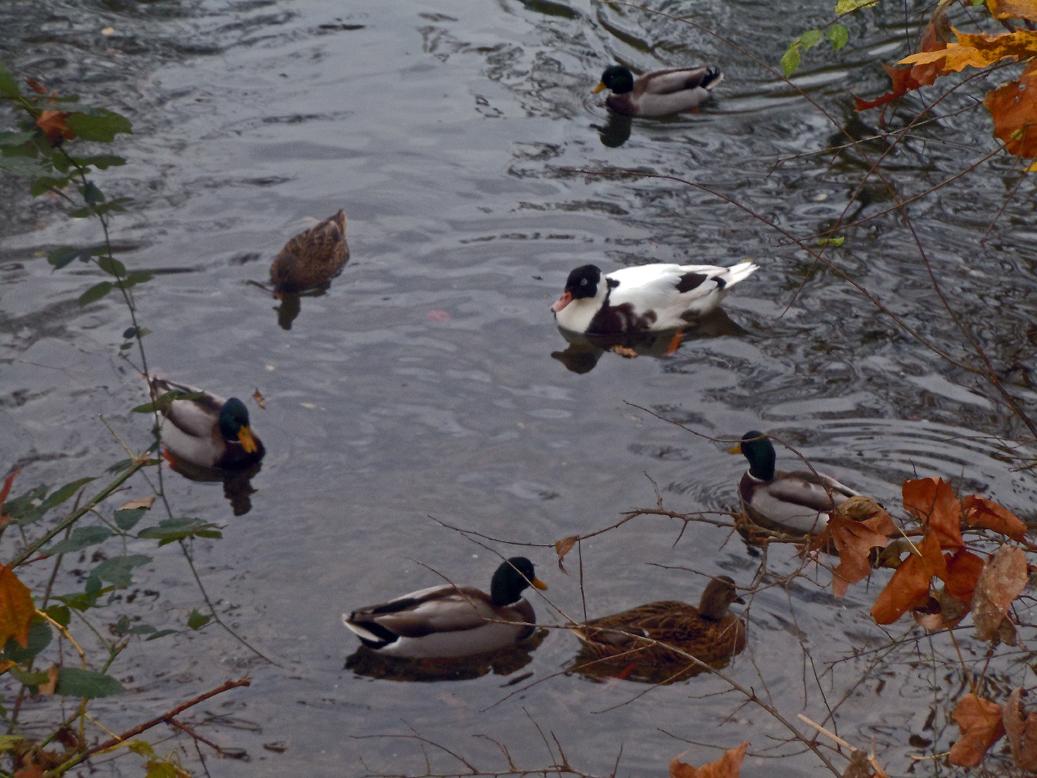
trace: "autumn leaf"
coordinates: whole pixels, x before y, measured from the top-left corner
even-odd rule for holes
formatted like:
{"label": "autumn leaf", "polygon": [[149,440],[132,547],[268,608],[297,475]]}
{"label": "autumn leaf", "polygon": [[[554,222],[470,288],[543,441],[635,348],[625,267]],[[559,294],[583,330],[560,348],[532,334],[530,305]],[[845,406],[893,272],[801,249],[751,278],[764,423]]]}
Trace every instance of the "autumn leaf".
{"label": "autumn leaf", "polygon": [[941,62],[941,73],[959,72],[967,67],[985,68],[1004,59],[1015,59],[1024,60],[1037,55],[1037,31],[1023,30],[998,34],[969,34],[954,30],[957,42],[948,43],[945,49],[937,51],[922,51],[903,58],[898,64],[922,65]]}
{"label": "autumn leaf", "polygon": [[565,571],[563,564],[564,558],[578,541],[578,536],[572,535],[559,540],[553,545],[558,556],[558,565],[560,570]]}
{"label": "autumn leaf", "polygon": [[43,132],[52,145],[57,145],[63,139],[71,139],[75,137],[74,132],[68,127],[66,120],[68,116],[68,112],[49,110],[41,112],[36,121],[37,125]]}
{"label": "autumn leaf", "polygon": [[1009,741],[1013,758],[1017,767],[1032,772],[1037,771],[1037,713],[1033,712],[1026,714],[1022,706],[1022,697],[1025,693],[1022,688],[1015,688],[1001,707],[1004,727]]}
{"label": "autumn leaf", "polygon": [[5,478],[2,487],[0,487],[0,528],[6,525],[10,520],[4,512],[4,506],[9,495],[15,478],[19,474],[19,469],[15,467]]}
{"label": "autumn leaf", "polygon": [[991,640],[999,636],[999,629],[1011,603],[1024,589],[1028,580],[1026,554],[1021,548],[1010,546],[1002,546],[985,565],[976,585],[972,611],[978,637],[982,640]]}
{"label": "autumn leaf", "polygon": [[726,750],[721,758],[698,767],[682,762],[677,757],[670,762],[669,769],[670,778],[738,778],[743,760],[749,745],[748,741],[743,741],[739,746]]}
{"label": "autumn leaf", "polygon": [[986,752],[1005,732],[1001,716],[1001,708],[996,703],[978,697],[971,692],[960,699],[952,715],[955,722],[961,730],[961,734],[950,750],[949,761],[953,764],[965,767],[976,767],[982,760]]}
{"label": "autumn leaf", "polygon": [[987,7],[992,16],[1000,20],[1011,18],[1019,18],[1037,21],[1037,0],[986,0]]}
{"label": "autumn leaf", "polygon": [[935,632],[956,626],[969,612],[968,604],[950,595],[945,588],[938,590],[931,596],[926,604],[912,611],[912,616],[918,624],[928,631]]}
{"label": "autumn leaf", "polygon": [[896,527],[889,515],[884,512],[862,522],[843,517],[838,511],[832,514],[824,532],[815,540],[826,544],[830,540],[839,556],[839,565],[834,569],[832,582],[833,594],[837,597],[843,597],[849,585],[857,582],[868,576],[871,570],[870,555],[872,548],[883,548],[890,543],[892,533],[896,533]]}
{"label": "autumn leaf", "polygon": [[994,124],[994,134],[1005,143],[1006,150],[1017,156],[1026,157],[1037,157],[1037,83],[1037,66],[1032,65],[1019,80],[1007,83],[988,93],[984,101],[993,118]]}
{"label": "autumn leaf", "polygon": [[119,511],[125,511],[139,509],[143,509],[147,510],[151,508],[154,503],[156,498],[154,494],[149,496],[128,501],[118,508]]}
{"label": "autumn leaf", "polygon": [[60,672],[60,668],[55,664],[50,667],[47,671],[48,679],[47,681],[38,685],[37,692],[42,695],[53,695],[56,689]]}
{"label": "autumn leaf", "polygon": [[12,637],[25,649],[28,645],[29,624],[35,612],[30,591],[17,577],[11,568],[0,565],[0,648]]}
{"label": "autumn leaf", "polygon": [[39,80],[29,77],[25,78],[26,85],[35,93],[42,95],[47,93],[47,89]]}
{"label": "autumn leaf", "polygon": [[256,403],[261,409],[266,410],[266,400],[264,396],[257,387],[253,393],[252,397]]}
{"label": "autumn leaf", "polygon": [[960,528],[961,514],[961,506],[950,484],[942,479],[930,477],[905,481],[902,488],[903,502],[905,508],[919,519],[925,527],[927,535],[934,534],[939,542],[940,548],[959,548],[963,546]]}
{"label": "autumn leaf", "polygon": [[928,601],[930,585],[933,575],[946,576],[946,565],[935,536],[928,534],[918,546],[919,554],[911,553],[899,566],[884,589],[880,593],[871,609],[872,616],[878,624],[888,624],[894,622],[908,610],[925,605]]}
{"label": "autumn leaf", "polygon": [[951,595],[966,604],[971,603],[976,585],[984,566],[984,561],[978,556],[963,548],[949,558],[946,565],[947,572],[944,578],[946,591]]}
{"label": "autumn leaf", "polygon": [[[1022,540],[1027,530],[1026,526],[1023,521],[1012,512],[995,502],[973,495],[964,498],[963,506],[965,522],[968,527],[990,529],[1005,535],[1015,540]],[[1037,114],[1033,119],[1037,122]],[[1037,90],[1037,83],[1033,86]]]}
{"label": "autumn leaf", "polygon": [[[855,96],[855,108],[858,112],[883,105],[901,97],[908,92],[933,83],[940,74],[941,62],[941,55],[937,53],[933,62],[907,67],[896,67],[883,65],[891,81],[890,91],[870,101]],[[944,9],[939,7],[925,29],[920,42],[919,52],[940,52],[947,46],[946,42],[950,36],[950,26],[946,19]]]}

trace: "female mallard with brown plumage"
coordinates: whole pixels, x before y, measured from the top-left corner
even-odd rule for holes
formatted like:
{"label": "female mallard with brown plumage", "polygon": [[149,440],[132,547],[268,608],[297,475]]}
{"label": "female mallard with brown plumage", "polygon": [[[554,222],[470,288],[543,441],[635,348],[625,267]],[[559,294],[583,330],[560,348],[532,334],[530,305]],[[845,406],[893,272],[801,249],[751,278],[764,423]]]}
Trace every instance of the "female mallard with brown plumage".
{"label": "female mallard with brown plumage", "polygon": [[[730,603],[744,603],[737,593],[734,581],[729,576],[719,576],[710,580],[703,592],[698,607],[677,601],[662,601],[650,603],[615,614],[592,620],[574,630],[582,642],[581,651],[574,669],[593,675],[615,675],[617,667],[625,667],[621,674],[626,678],[656,682],[688,677],[702,670],[688,659],[688,655],[711,665],[726,663],[730,658],[744,650],[746,643],[746,626],[744,620],[729,611]],[[665,646],[672,646],[680,651],[671,650]]]}
{"label": "female mallard with brown plumage", "polygon": [[607,107],[618,114],[640,117],[663,117],[695,109],[711,96],[712,90],[723,81],[723,75],[718,68],[711,66],[653,71],[645,74],[635,80],[630,70],[620,65],[606,67],[597,86],[592,90],[595,94],[607,88],[612,91],[606,100]]}
{"label": "female mallard with brown plumage", "polygon": [[512,557],[502,562],[492,577],[490,594],[470,586],[440,585],[406,594],[381,604],[361,608],[342,616],[343,624],[359,637],[365,647],[382,655],[407,658],[454,658],[491,652],[516,645],[534,635],[536,618],[533,608],[521,595],[528,586],[546,590],[546,585],[536,577],[532,562],[524,557]]}
{"label": "female mallard with brown plumage", "polygon": [[294,237],[285,244],[271,265],[271,283],[276,293],[295,294],[325,287],[339,274],[349,258],[349,252],[346,236],[347,221],[345,212],[340,209],[336,214]]}
{"label": "female mallard with brown plumage", "polygon": [[183,463],[204,469],[243,470],[256,464],[264,457],[265,449],[261,441],[251,430],[248,409],[240,399],[233,397],[229,399],[160,377],[151,376],[149,386],[152,400],[157,401],[175,391],[181,398],[161,403],[161,418],[160,435],[163,446],[174,464]]}
{"label": "female mallard with brown plumage", "polygon": [[731,449],[731,453],[742,453],[749,462],[749,469],[740,479],[739,490],[742,507],[751,520],[763,528],[791,534],[817,534],[826,528],[831,511],[859,493],[827,475],[812,471],[783,472],[775,470],[776,456],[774,446],[765,434],[754,430],[744,434],[740,443]]}

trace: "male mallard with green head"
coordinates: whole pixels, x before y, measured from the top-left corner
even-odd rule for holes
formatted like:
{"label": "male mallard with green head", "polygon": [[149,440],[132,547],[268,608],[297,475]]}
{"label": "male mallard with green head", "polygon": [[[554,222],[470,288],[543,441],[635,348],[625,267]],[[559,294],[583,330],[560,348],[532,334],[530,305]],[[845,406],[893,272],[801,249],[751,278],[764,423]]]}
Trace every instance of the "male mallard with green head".
{"label": "male mallard with green head", "polygon": [[536,618],[532,605],[521,596],[528,586],[546,590],[546,584],[536,578],[533,563],[525,557],[513,557],[504,561],[496,570],[491,581],[490,594],[471,586],[439,585],[400,596],[381,604],[364,607],[342,616],[343,624],[359,637],[365,647],[382,655],[407,658],[455,658],[490,652],[513,646],[527,639],[534,633]]}
{"label": "male mallard with green head", "polygon": [[859,494],[830,476],[809,470],[790,472],[776,471],[776,453],[773,445],[765,434],[754,430],[744,434],[740,443],[731,449],[731,453],[742,453],[749,462],[749,468],[740,479],[739,492],[742,506],[748,517],[761,527],[791,534],[818,534],[827,526],[829,513],[842,503]]}
{"label": "male mallard with green head", "polygon": [[597,86],[592,90],[595,94],[605,89],[612,90],[605,103],[611,110],[619,114],[641,117],[663,117],[695,109],[710,97],[712,90],[723,81],[723,75],[718,68],[711,66],[653,71],[645,74],[635,80],[630,70],[620,65],[614,65],[605,69]]}
{"label": "male mallard with green head", "polygon": [[151,376],[150,391],[153,402],[174,391],[191,397],[168,402],[161,410],[160,433],[162,444],[174,461],[181,461],[204,469],[238,470],[250,467],[260,461],[266,452],[263,444],[251,430],[248,409],[240,399],[233,397],[229,399],[163,378]]}
{"label": "male mallard with green head", "polygon": [[347,221],[345,212],[340,209],[336,214],[289,240],[272,263],[271,270],[271,283],[276,293],[294,294],[323,287],[339,274],[349,258],[349,252],[346,236]]}
{"label": "male mallard with green head", "polygon": [[746,626],[744,620],[729,611],[730,604],[744,602],[737,592],[734,581],[729,576],[719,576],[710,580],[702,594],[698,608],[679,601],[658,601],[589,621],[574,631],[582,642],[579,665],[591,664],[587,669],[592,671],[596,660],[628,663],[636,669],[628,678],[658,680],[689,664],[687,657],[666,648],[663,644],[670,645],[706,663],[724,662],[745,649],[746,643]]}

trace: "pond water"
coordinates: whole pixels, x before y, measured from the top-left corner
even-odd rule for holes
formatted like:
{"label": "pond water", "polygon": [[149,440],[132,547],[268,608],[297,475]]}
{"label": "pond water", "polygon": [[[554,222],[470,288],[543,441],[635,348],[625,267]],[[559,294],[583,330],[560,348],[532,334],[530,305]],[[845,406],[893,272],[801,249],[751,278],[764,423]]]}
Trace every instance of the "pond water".
{"label": "pond water", "polygon": [[[970,362],[905,223],[892,212],[891,187],[905,199],[958,174],[994,147],[985,110],[962,95],[882,162],[887,181],[862,176],[887,145],[881,140],[818,156],[807,153],[876,133],[877,113],[854,115],[849,94],[877,95],[887,87],[880,64],[907,53],[903,9],[851,20],[851,44],[840,53],[810,52],[796,80],[830,119],[752,58],[776,64],[791,37],[830,16],[830,3],[812,2],[789,16],[752,0],[659,3],[720,32],[739,49],[695,27],[601,0],[194,2],[47,2],[7,4],[0,53],[13,69],[132,117],[136,134],[117,143],[131,164],[103,176],[104,189],[136,201],[112,226],[122,260],[159,276],[138,291],[151,361],[170,376],[226,394],[263,393],[266,410],[249,401],[255,428],[269,449],[245,515],[235,516],[219,485],[166,477],[176,512],[224,524],[224,540],[195,544],[201,575],[229,622],[279,665],[266,664],[217,628],[132,647],[116,668],[129,693],[96,709],[109,726],[130,725],[246,671],[254,681],[189,717],[218,743],[247,750],[250,761],[208,761],[214,775],[422,774],[425,765],[417,742],[352,736],[418,733],[487,767],[500,762],[495,737],[529,768],[552,762],[533,721],[556,734],[574,766],[605,775],[623,747],[620,775],[662,774],[673,755],[704,762],[718,753],[666,734],[730,747],[747,738],[760,753],[783,732],[766,713],[722,692],[724,683],[703,676],[623,705],[646,687],[561,674],[577,651],[573,636],[553,631],[522,667],[441,684],[372,679],[343,666],[357,642],[340,624],[341,611],[440,581],[425,565],[453,579],[486,587],[497,557],[428,517],[508,540],[543,544],[613,523],[622,510],[655,504],[654,481],[672,511],[731,509],[745,460],[631,406],[632,402],[715,438],[760,428],[781,433],[819,467],[895,506],[901,481],[915,473],[941,475],[983,491],[1031,520],[1037,490],[1001,441],[1022,435],[982,381],[947,364],[765,222],[805,239],[846,214],[859,222],[829,257],[924,337]],[[142,383],[116,353],[128,317],[115,297],[81,308],[75,298],[100,275],[82,264],[53,273],[44,256],[55,245],[97,240],[95,223],[69,220],[53,200],[32,200],[7,179],[0,268],[0,468],[22,465],[21,487],[94,474],[126,455],[100,417],[136,448],[148,445],[148,423],[127,410],[143,400]],[[1032,181],[1019,182],[1019,161],[1000,156],[909,206],[913,224],[944,290],[1029,407],[1037,280]],[[762,268],[729,295],[720,325],[692,334],[674,356],[628,358],[567,347],[548,310],[573,266],[672,261],[727,265],[748,258]],[[811,668],[884,640],[867,615],[875,587],[835,601],[821,584],[762,590],[749,605],[749,648],[727,671],[794,712],[825,717]],[[694,523],[683,534],[667,519],[644,518],[583,545],[586,609],[592,617],[652,599],[697,599],[705,578],[650,562],[750,581],[759,561],[725,530]],[[865,678],[866,659],[839,665],[822,686],[841,705],[838,731],[856,744],[876,743],[892,773],[908,769],[909,733],[946,748],[953,735],[926,725],[933,694],[919,669],[901,665],[893,678]],[[618,124],[589,89],[613,59],[640,70],[713,61],[727,73],[717,99],[686,119]],[[271,297],[255,286],[286,238],[344,207],[353,258],[325,296],[304,297],[289,330]],[[161,595],[142,612],[157,627],[181,627],[201,599],[181,558],[172,553],[138,576]],[[551,548],[526,548],[558,609],[583,616],[575,554],[559,572]],[[749,757],[743,776],[813,775],[818,761],[795,747],[784,760]],[[716,189],[739,205],[671,180],[607,175],[616,168],[676,176]],[[102,774],[137,774],[126,758],[104,762]],[[770,556],[776,572],[795,568],[792,551]],[[542,622],[561,618],[533,597]],[[923,104],[910,97],[901,113],[910,118]]]}

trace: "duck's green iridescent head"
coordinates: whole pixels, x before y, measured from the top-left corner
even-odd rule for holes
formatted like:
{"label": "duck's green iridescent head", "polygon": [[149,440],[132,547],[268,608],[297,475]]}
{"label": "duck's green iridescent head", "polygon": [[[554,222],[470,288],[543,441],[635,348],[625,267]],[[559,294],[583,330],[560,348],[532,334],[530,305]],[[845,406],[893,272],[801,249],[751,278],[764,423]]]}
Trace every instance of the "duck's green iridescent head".
{"label": "duck's green iridescent head", "polygon": [[742,453],[750,464],[749,473],[755,478],[765,481],[770,481],[774,478],[776,462],[776,454],[773,445],[763,432],[752,430],[743,435],[740,443],[732,451],[736,453]]}
{"label": "duck's green iridescent head", "polygon": [[240,444],[245,452],[250,454],[257,452],[258,444],[249,427],[249,414],[246,406],[240,399],[232,397],[225,402],[219,413],[218,424],[221,435],[225,441]]}
{"label": "duck's green iridescent head", "polygon": [[547,589],[547,585],[535,576],[533,563],[525,557],[511,557],[502,563],[494,573],[491,583],[491,599],[494,605],[503,606],[516,602],[520,599],[522,591],[531,585],[538,589]]}
{"label": "duck's green iridescent head", "polygon": [[605,69],[602,75],[599,83],[592,91],[596,94],[607,88],[616,94],[632,93],[634,86],[634,77],[630,70],[623,66],[619,65],[614,65]]}

